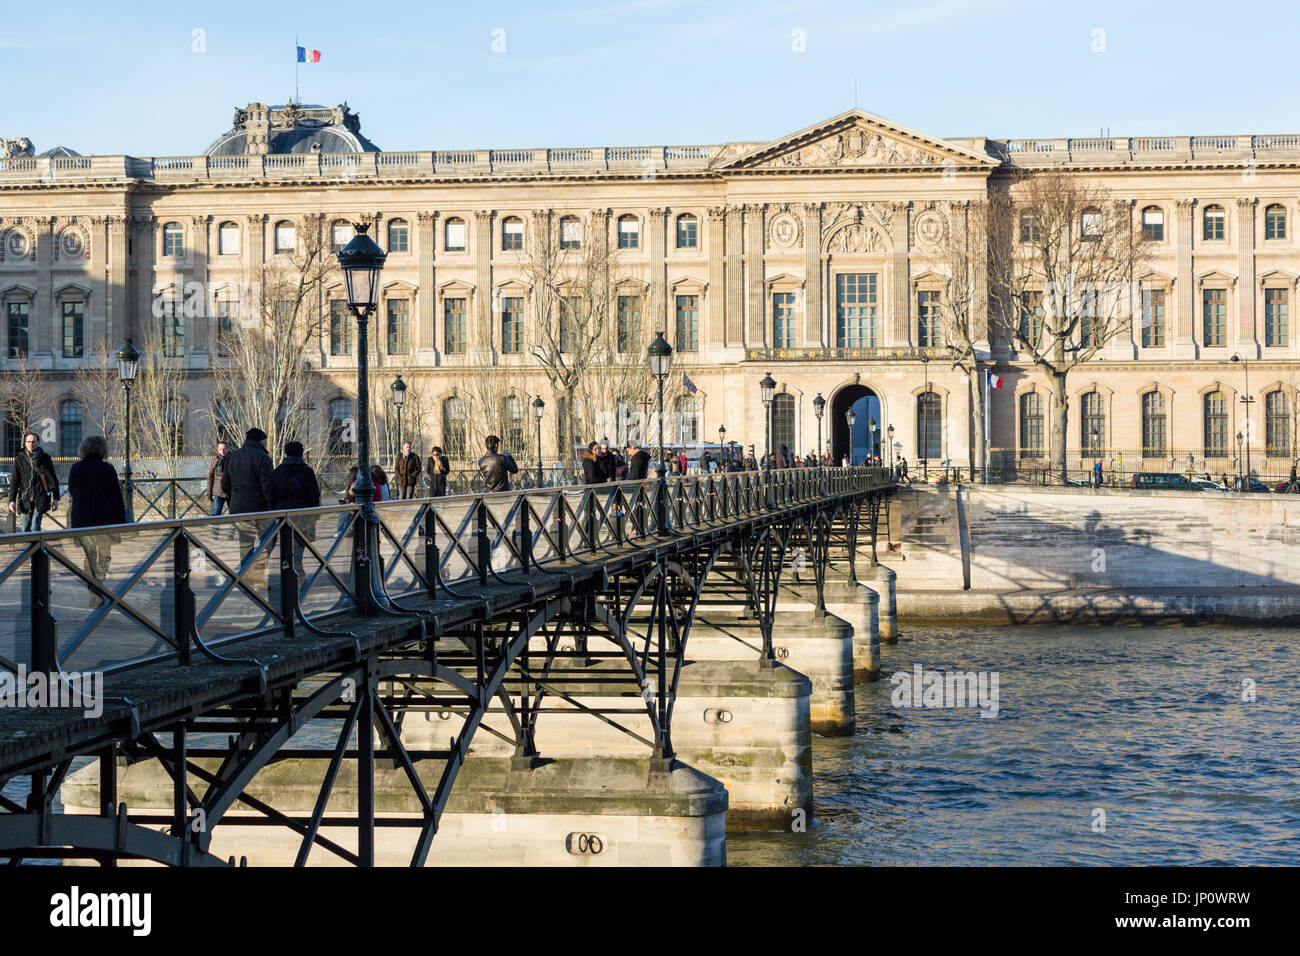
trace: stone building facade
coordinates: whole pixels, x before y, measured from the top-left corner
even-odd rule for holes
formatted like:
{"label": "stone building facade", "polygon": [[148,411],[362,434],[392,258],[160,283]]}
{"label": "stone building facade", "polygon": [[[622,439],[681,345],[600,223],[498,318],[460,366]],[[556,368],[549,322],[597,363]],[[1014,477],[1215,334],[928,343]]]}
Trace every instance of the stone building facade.
{"label": "stone building facade", "polygon": [[[824,439],[838,459],[850,446],[844,411],[866,396],[884,458],[890,425],[897,454],[966,464],[970,457],[970,398],[965,378],[924,335],[946,237],[970,208],[1016,170],[1058,167],[1089,177],[1126,204],[1155,240],[1155,265],[1140,281],[1149,315],[1070,376],[1069,464],[1123,455],[1127,469],[1234,472],[1239,431],[1253,444],[1256,471],[1285,473],[1294,455],[1300,350],[1288,320],[1300,273],[1295,217],[1300,210],[1300,135],[1185,136],[1056,140],[939,139],[854,109],[774,141],[698,146],[381,151],[361,135],[358,116],[347,108],[249,105],[203,155],[177,157],[14,155],[0,160],[0,298],[9,364],[23,351],[63,389],[92,342],[139,338],[158,290],[177,280],[202,283],[207,314],[186,318],[181,349],[192,379],[182,425],[192,451],[209,437],[214,332],[241,282],[293,244],[293,223],[320,215],[339,243],[363,220],[388,254],[377,328],[405,375],[431,396],[416,444],[458,445],[459,419],[472,414],[463,385],[467,367],[485,353],[510,370],[519,398],[554,398],[526,348],[533,292],[522,278],[521,255],[548,230],[571,243],[602,243],[616,249],[627,276],[619,292],[652,328],[665,329],[698,392],[674,404],[688,412],[673,439],[713,441],[724,424],[728,439],[763,448],[765,420],[757,383],[768,372],[777,380],[776,437],[801,453],[818,447],[813,397],[827,398]],[[1051,411],[1045,379],[995,334],[987,343],[987,363],[1007,384],[991,396],[991,446],[1025,465],[1044,460]],[[355,358],[325,330],[305,350],[329,384],[317,415],[343,415],[355,389]],[[52,416],[72,433],[76,411],[62,391]],[[866,451],[865,423],[859,422],[853,448]]]}

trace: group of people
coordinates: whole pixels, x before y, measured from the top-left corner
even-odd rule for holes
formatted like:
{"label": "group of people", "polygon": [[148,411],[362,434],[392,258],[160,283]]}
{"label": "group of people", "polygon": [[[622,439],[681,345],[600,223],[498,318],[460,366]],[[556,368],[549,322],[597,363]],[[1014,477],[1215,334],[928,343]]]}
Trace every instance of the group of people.
{"label": "group of people", "polygon": [[589,442],[581,462],[582,484],[596,484],[615,481],[646,479],[649,469],[649,454],[635,441],[629,441],[626,446],[626,456],[620,454],[616,449],[612,451],[607,440]]}

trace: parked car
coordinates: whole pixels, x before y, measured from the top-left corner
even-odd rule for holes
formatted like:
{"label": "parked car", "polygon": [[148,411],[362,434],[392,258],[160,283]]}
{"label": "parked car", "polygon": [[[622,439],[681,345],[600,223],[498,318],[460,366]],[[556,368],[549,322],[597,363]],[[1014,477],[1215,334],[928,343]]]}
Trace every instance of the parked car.
{"label": "parked car", "polygon": [[1300,479],[1294,483],[1288,480],[1280,483],[1275,487],[1274,491],[1278,493],[1300,493]]}
{"label": "parked car", "polygon": [[1230,490],[1223,485],[1216,482],[1204,479],[1192,479],[1191,484],[1199,490],[1208,491],[1228,492]]}
{"label": "parked car", "polygon": [[1178,490],[1200,490],[1187,476],[1175,473],[1139,473],[1134,475],[1130,481],[1130,486],[1134,488],[1145,489]]}
{"label": "parked car", "polygon": [[1271,490],[1267,484],[1257,478],[1251,477],[1248,482],[1248,487],[1243,490],[1254,492],[1271,493]]}

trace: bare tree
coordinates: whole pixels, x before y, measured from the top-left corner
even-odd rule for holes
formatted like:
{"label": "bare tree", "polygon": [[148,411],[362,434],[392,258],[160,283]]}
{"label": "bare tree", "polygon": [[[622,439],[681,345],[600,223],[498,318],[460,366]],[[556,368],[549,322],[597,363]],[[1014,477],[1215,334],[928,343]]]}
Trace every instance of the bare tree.
{"label": "bare tree", "polygon": [[981,364],[980,346],[988,347],[987,299],[983,282],[984,243],[987,232],[987,205],[976,203],[954,208],[947,239],[938,268],[943,277],[943,288],[938,300],[938,343],[950,351],[952,367],[962,370],[967,376],[969,391],[972,444],[970,462],[973,471],[985,467],[985,372]]}
{"label": "bare tree", "polygon": [[268,448],[276,455],[288,440],[300,440],[312,455],[323,450],[323,437],[311,418],[321,381],[305,350],[325,332],[328,319],[324,290],[337,275],[337,259],[331,249],[323,218],[312,214],[297,223],[294,251],[277,256],[281,261],[261,268],[242,301],[240,318],[218,333],[218,356],[213,364],[214,390],[213,424],[219,432],[239,438],[249,427],[259,427],[268,434]]}
{"label": "bare tree", "polygon": [[146,460],[158,467],[158,477],[171,478],[180,477],[178,458],[186,453],[184,430],[186,397],[190,380],[185,365],[183,346],[164,331],[164,326],[147,323],[139,347],[141,358],[131,397],[131,437],[133,460]]}
{"label": "bare tree", "polygon": [[1049,455],[1060,480],[1065,481],[1068,416],[1067,378],[1072,369],[1092,359],[1109,341],[1131,328],[1134,303],[1133,284],[1150,260],[1150,243],[1135,226],[1130,203],[1113,200],[1107,191],[1083,179],[1056,170],[1023,175],[990,201],[988,218],[988,277],[992,316],[1003,336],[1044,373],[1051,389],[1052,409]]}
{"label": "bare tree", "polygon": [[121,432],[118,426],[123,420],[123,392],[114,350],[106,339],[94,343],[89,350],[85,361],[74,370],[73,395],[81,406],[89,435],[98,434],[112,442],[116,439],[120,444]]}
{"label": "bare tree", "polygon": [[0,407],[6,422],[19,431],[31,428],[42,434],[42,441],[48,440],[47,429],[39,427],[41,418],[49,415],[54,403],[54,391],[47,373],[41,369],[35,360],[25,355],[11,360],[9,366],[0,377]]}

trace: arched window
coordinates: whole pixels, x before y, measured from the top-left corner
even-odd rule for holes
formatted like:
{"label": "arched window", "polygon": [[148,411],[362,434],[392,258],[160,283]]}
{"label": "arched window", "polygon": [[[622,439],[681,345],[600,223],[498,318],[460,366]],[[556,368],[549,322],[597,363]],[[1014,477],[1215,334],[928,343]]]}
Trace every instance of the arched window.
{"label": "arched window", "polygon": [[184,255],[184,235],[182,225],[178,222],[169,222],[163,226],[163,255],[169,257],[180,257]]}
{"label": "arched window", "polygon": [[1080,220],[1081,238],[1086,241],[1096,241],[1100,239],[1102,234],[1103,215],[1099,209],[1089,208],[1082,212]]}
{"label": "arched window", "polygon": [[170,455],[178,457],[185,454],[185,431],[184,427],[185,407],[181,401],[170,400],[163,403],[162,413],[165,447]]}
{"label": "arched window", "polygon": [[12,418],[7,418],[4,423],[4,456],[11,459],[16,457],[23,446],[22,440],[25,426],[20,425]]}
{"label": "arched window", "polygon": [[1203,402],[1204,426],[1204,458],[1222,458],[1227,456],[1228,444],[1228,425],[1227,402],[1225,394],[1218,390],[1205,395]]}
{"label": "arched window", "polygon": [[1164,213],[1162,208],[1157,206],[1149,206],[1142,210],[1142,228],[1143,236],[1146,240],[1159,242],[1164,240]]}
{"label": "arched window", "polygon": [[577,217],[568,216],[561,219],[559,224],[560,230],[560,249],[565,250],[575,250],[581,247],[581,223]]}
{"label": "arched window", "polygon": [[296,228],[293,223],[286,220],[276,223],[274,230],[274,249],[276,254],[286,254],[294,252],[296,245]]}
{"label": "arched window", "polygon": [[1292,420],[1289,396],[1283,390],[1275,390],[1265,395],[1266,435],[1266,457],[1288,459],[1292,457]]}
{"label": "arched window", "polygon": [[327,451],[330,456],[346,456],[352,454],[355,434],[355,425],[353,417],[353,402],[348,398],[340,397],[332,400],[329,405],[330,418],[327,445]]}
{"label": "arched window", "polygon": [[233,448],[237,444],[236,439],[238,435],[238,407],[230,398],[218,396],[214,400],[211,415],[216,442],[225,442]]}
{"label": "arched window", "polygon": [[1036,392],[1028,392],[1020,396],[1020,456],[1024,458],[1038,458],[1044,455],[1044,419],[1042,395]]}
{"label": "arched window", "polygon": [[1094,390],[1081,396],[1081,438],[1080,445],[1085,456],[1099,456],[1104,454],[1105,444],[1105,420],[1103,396]]}
{"label": "arched window", "polygon": [[467,247],[467,233],[465,220],[454,217],[447,220],[445,226],[444,251],[451,252],[464,252]]}
{"label": "arched window", "polygon": [[1158,391],[1151,391],[1142,395],[1142,420],[1143,458],[1165,458],[1167,445],[1167,432],[1166,405],[1164,395]]}
{"label": "arched window", "polygon": [[1286,239],[1286,212],[1284,207],[1279,204],[1268,205],[1265,211],[1265,240]]}
{"label": "arched window", "polygon": [[444,453],[453,460],[464,457],[467,450],[467,407],[464,399],[457,397],[447,398],[443,403],[442,445]]}
{"label": "arched window", "polygon": [[61,301],[62,323],[62,357],[81,357],[84,353],[85,312],[85,302],[79,299]]}
{"label": "arched window", "polygon": [[1042,237],[1041,226],[1036,216],[1030,215],[1022,215],[1020,218],[1020,241],[1024,243],[1035,244],[1040,242]]}
{"label": "arched window", "polygon": [[502,400],[502,432],[501,436],[505,449],[521,456],[527,448],[524,415],[524,402],[519,396],[509,395]]}
{"label": "arched window", "polygon": [[639,221],[637,217],[631,214],[622,216],[618,220],[618,249],[639,249]]}
{"label": "arched window", "polygon": [[522,251],[524,246],[524,229],[522,220],[517,217],[509,217],[502,222],[502,251]]}
{"label": "arched window", "polygon": [[332,251],[336,253],[342,250],[347,243],[353,238],[354,230],[351,224],[344,220],[334,220],[331,225],[331,241]]}
{"label": "arched window", "polygon": [[698,218],[691,214],[684,214],[677,217],[676,224],[676,249],[693,249],[698,248]]}
{"label": "arched window", "polygon": [[1206,207],[1203,214],[1203,240],[1223,240],[1226,235],[1226,219],[1223,207],[1216,205],[1211,205]]}
{"label": "arched window", "polygon": [[931,391],[918,395],[916,401],[917,429],[917,442],[916,455],[917,459],[942,459],[942,434],[941,430],[942,396]]}
{"label": "arched window", "polygon": [[772,439],[774,451],[779,451],[783,445],[793,453],[797,453],[795,426],[795,409],[796,405],[794,395],[787,393],[780,393],[774,396],[772,408]]}
{"label": "arched window", "polygon": [[218,226],[218,247],[219,255],[238,255],[240,251],[240,227],[234,222],[224,222]]}
{"label": "arched window", "polygon": [[407,222],[403,219],[398,218],[388,221],[388,253],[405,253],[409,251],[409,231]]}
{"label": "arched window", "polygon": [[676,428],[672,430],[676,434],[675,443],[680,444],[693,444],[699,441],[700,428],[697,398],[692,395],[684,395],[677,398],[677,416]]}
{"label": "arched window", "polygon": [[60,409],[60,456],[66,458],[76,458],[83,436],[83,409],[81,404],[74,400],[62,402]]}

